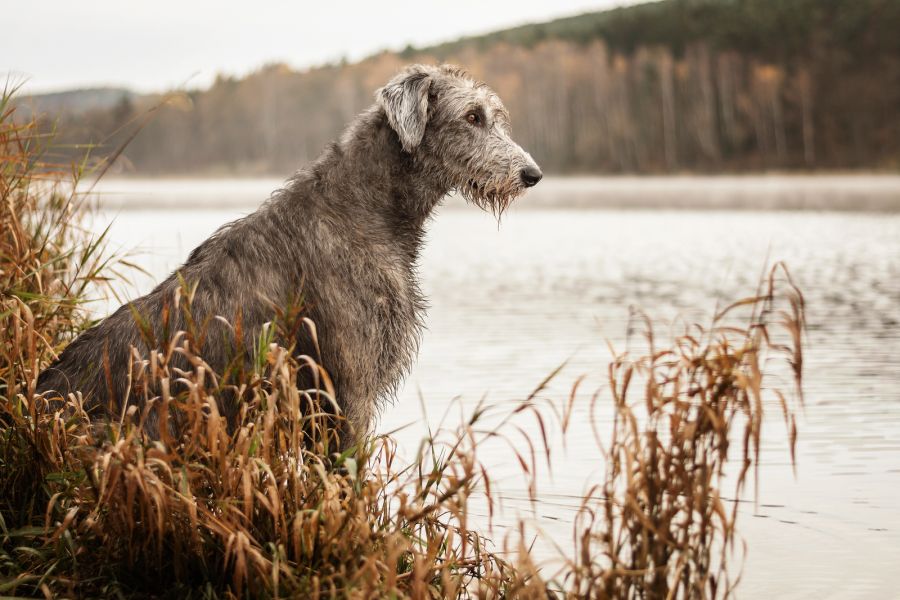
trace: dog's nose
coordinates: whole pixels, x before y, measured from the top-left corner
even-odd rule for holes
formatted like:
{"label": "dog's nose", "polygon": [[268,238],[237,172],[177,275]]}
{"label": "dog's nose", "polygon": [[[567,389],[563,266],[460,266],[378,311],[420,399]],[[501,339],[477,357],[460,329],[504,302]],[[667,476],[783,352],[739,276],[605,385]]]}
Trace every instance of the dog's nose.
{"label": "dog's nose", "polygon": [[521,178],[526,187],[531,187],[537,184],[542,179],[542,173],[540,168],[530,166],[523,169],[520,173]]}

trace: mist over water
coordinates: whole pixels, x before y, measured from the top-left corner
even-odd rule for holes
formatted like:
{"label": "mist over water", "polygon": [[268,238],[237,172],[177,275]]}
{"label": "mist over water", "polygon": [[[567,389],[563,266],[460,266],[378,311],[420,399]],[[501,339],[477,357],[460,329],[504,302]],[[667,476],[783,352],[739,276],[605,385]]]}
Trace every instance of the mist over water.
{"label": "mist over water", "polygon": [[[565,548],[570,548],[570,521],[589,475],[602,475],[603,465],[587,422],[589,395],[605,383],[609,341],[618,350],[637,343],[628,333],[632,307],[650,314],[663,341],[692,321],[708,322],[716,306],[753,294],[767,263],[784,260],[807,300],[809,330],[805,350],[805,414],[801,415],[796,480],[792,474],[782,425],[775,410],[765,427],[758,506],[750,490],[737,527],[747,540],[748,556],[739,593],[745,596],[871,598],[892,596],[900,584],[900,514],[895,497],[900,484],[900,228],[898,178],[739,178],[653,180],[619,179],[601,186],[596,180],[549,180],[517,203],[501,222],[452,198],[431,223],[420,269],[423,288],[431,303],[418,361],[395,403],[383,412],[378,431],[394,431],[406,456],[412,455],[425,432],[424,403],[428,423],[454,425],[480,400],[498,404],[522,398],[563,361],[567,365],[543,395],[564,403],[577,376],[586,375],[566,453],[555,454],[553,476],[542,481],[537,512],[525,501],[518,467],[509,451],[481,456],[493,465],[506,516],[527,515]],[[281,183],[276,180],[136,182],[114,179],[105,183],[93,225],[98,231],[111,222],[111,245],[137,251],[132,260],[151,273],[137,278],[130,297],[146,292],[185,259],[189,251],[224,223],[249,212]],[[602,395],[595,417],[599,434],[609,431],[610,411]],[[832,207],[839,210],[749,210],[754,206]]]}

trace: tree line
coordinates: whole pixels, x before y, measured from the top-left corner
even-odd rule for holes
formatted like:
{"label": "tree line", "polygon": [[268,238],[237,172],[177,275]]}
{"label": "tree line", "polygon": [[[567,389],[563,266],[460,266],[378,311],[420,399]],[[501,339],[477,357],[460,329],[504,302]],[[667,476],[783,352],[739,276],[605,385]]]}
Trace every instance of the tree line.
{"label": "tree line", "polygon": [[300,71],[279,64],[266,66],[243,78],[220,76],[211,87],[163,96],[124,97],[114,107],[47,115],[69,142],[101,141],[105,150],[118,146],[154,107],[159,107],[118,160],[120,169],[140,173],[283,173],[316,156],[358,112],[373,102],[373,92],[408,62],[454,62],[494,88],[510,110],[515,137],[550,173],[723,171],[774,169],[897,169],[900,162],[900,1],[892,0],[667,0],[522,27],[429,48],[380,53],[356,64],[336,64]]}

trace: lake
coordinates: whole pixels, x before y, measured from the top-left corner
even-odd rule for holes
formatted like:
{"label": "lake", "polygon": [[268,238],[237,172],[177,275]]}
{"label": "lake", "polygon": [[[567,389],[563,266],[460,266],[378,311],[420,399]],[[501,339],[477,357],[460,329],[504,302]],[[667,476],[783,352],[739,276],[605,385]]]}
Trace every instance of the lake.
{"label": "lake", "polygon": [[[427,408],[427,422],[455,424],[482,398],[491,403],[507,403],[524,397],[563,361],[567,365],[543,395],[564,402],[576,377],[587,374],[576,415],[586,422],[589,393],[603,385],[610,354],[606,342],[625,349],[631,307],[642,309],[654,318],[660,338],[684,321],[708,321],[717,304],[753,294],[767,261],[784,260],[806,297],[808,312],[805,376],[806,407],[799,423],[797,475],[792,474],[782,423],[773,417],[765,430],[758,504],[743,503],[738,528],[749,546],[738,596],[790,598],[895,598],[900,582],[900,305],[900,177],[774,177],[549,179],[516,203],[499,225],[493,217],[450,198],[431,224],[421,264],[422,286],[431,303],[418,361],[394,405],[384,410],[378,430],[393,431],[405,452],[412,453],[426,430],[421,405]],[[101,207],[92,224],[97,231],[109,224],[111,245],[135,251],[131,258],[151,274],[136,278],[130,294],[142,293],[177,266],[192,249],[220,225],[249,212],[280,184],[278,180],[110,180],[101,184]],[[488,460],[503,499],[504,518],[527,517],[565,548],[571,547],[570,521],[588,479],[602,477],[603,466],[591,435],[585,427],[569,436],[567,452],[555,455],[553,475],[542,480],[537,512],[525,500],[513,454],[497,449]],[[609,431],[609,409],[598,414],[599,432]]]}

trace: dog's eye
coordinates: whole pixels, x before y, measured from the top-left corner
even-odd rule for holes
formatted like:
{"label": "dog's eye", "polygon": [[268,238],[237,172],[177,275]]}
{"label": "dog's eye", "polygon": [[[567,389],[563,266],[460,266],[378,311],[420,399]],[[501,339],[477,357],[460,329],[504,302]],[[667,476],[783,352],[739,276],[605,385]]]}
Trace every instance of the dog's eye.
{"label": "dog's eye", "polygon": [[475,112],[469,112],[466,117],[467,122],[473,125],[481,125],[481,118],[479,114]]}

